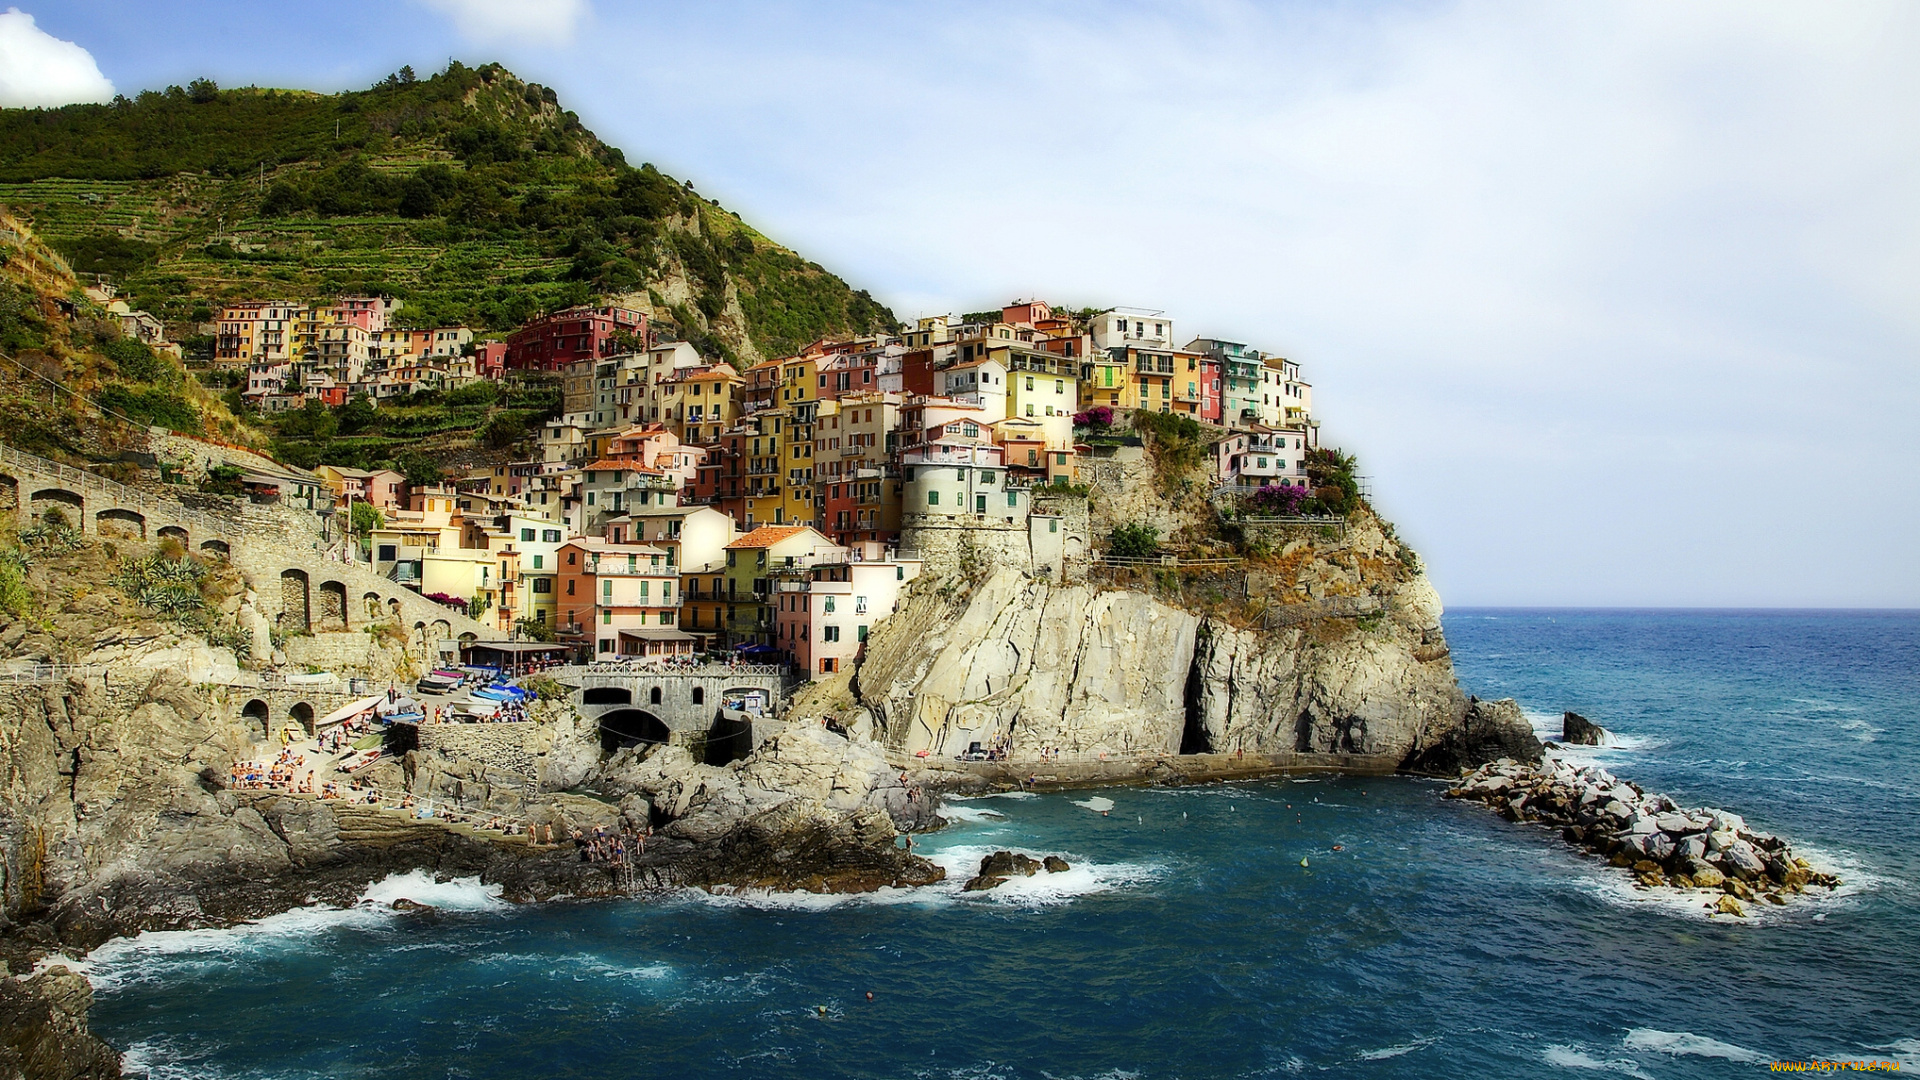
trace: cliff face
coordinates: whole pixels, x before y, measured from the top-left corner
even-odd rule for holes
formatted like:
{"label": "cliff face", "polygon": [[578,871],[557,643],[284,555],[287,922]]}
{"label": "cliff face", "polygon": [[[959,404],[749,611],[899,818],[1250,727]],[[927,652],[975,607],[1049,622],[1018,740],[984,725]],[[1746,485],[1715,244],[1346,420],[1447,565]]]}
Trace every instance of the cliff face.
{"label": "cliff face", "polygon": [[1464,724],[1468,703],[1455,683],[1435,591],[1377,520],[1362,514],[1340,536],[1302,535],[1284,543],[1281,553],[1203,581],[1053,584],[1005,567],[972,588],[952,579],[925,582],[873,635],[855,679],[857,698],[891,747],[909,754],[954,755],[974,744],[1005,747],[1015,760],[1040,760],[1042,748],[1095,756],[1219,752],[1334,754],[1366,758],[1391,769],[1413,761]]}

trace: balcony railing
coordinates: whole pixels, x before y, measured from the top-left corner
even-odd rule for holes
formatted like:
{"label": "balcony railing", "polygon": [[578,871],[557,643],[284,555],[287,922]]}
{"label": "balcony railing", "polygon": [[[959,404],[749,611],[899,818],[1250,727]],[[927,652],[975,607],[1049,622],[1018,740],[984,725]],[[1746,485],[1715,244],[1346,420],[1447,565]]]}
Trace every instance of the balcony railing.
{"label": "balcony railing", "polygon": [[590,560],[587,566],[589,572],[599,576],[614,576],[657,577],[678,576],[679,568],[671,562],[664,562],[658,566],[652,565],[650,561],[637,563],[630,565],[623,561],[613,560]]}

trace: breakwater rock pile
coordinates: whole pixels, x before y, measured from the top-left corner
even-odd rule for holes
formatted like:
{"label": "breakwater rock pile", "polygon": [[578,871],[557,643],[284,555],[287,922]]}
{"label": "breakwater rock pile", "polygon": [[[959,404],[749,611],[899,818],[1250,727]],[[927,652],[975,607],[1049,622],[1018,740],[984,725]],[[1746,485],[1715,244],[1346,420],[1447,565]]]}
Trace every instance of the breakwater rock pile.
{"label": "breakwater rock pile", "polygon": [[1550,753],[1536,765],[1503,758],[1467,773],[1445,795],[1483,802],[1510,820],[1560,827],[1562,838],[1632,873],[1641,888],[1670,887],[1718,894],[1707,904],[1715,913],[1745,917],[1744,903],[1762,902],[1784,906],[1791,897],[1813,887],[1835,888],[1840,880],[1814,869],[1780,837],[1750,829],[1739,815],[1714,808],[1683,808],[1665,795],[1651,794],[1599,767],[1578,765]]}

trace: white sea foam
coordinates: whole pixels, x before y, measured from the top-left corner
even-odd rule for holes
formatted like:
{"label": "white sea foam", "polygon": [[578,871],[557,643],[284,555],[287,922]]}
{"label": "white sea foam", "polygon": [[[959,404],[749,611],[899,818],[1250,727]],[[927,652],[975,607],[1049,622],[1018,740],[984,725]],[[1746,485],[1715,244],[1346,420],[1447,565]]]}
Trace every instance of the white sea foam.
{"label": "white sea foam", "polygon": [[1357,1055],[1360,1060],[1374,1061],[1395,1058],[1424,1048],[1433,1044],[1436,1040],[1430,1037],[1373,1050],[1363,1051]]}
{"label": "white sea foam", "polygon": [[937,887],[954,899],[964,898],[970,902],[988,901],[1016,906],[1045,906],[1066,903],[1080,897],[1149,882],[1162,876],[1165,868],[1149,863],[1094,863],[1066,856],[1071,869],[1056,873],[1043,870],[1031,876],[1014,876],[989,891],[967,894],[959,891],[978,871],[982,859],[998,850],[1011,850],[1038,859],[1044,857],[1044,852],[983,846],[956,846],[928,854],[929,859],[947,870],[947,879]]}
{"label": "white sea foam", "polygon": [[1104,813],[1112,810],[1115,805],[1114,800],[1101,796],[1092,796],[1085,800],[1074,801],[1073,805],[1079,806],[1096,813]]}
{"label": "white sea foam", "polygon": [[1545,1048],[1541,1054],[1549,1064],[1562,1068],[1576,1069],[1603,1070],[1619,1073],[1642,1080],[1653,1080],[1647,1074],[1639,1069],[1638,1063],[1630,1059],[1604,1059],[1593,1056],[1583,1048],[1565,1044],[1554,1044]]}
{"label": "white sea foam", "polygon": [[1901,1072],[1920,1068],[1920,1038],[1908,1038],[1894,1041],[1888,1044],[1868,1048],[1891,1052],[1900,1064]]}
{"label": "white sea foam", "polygon": [[1750,1063],[1768,1060],[1763,1055],[1732,1044],[1687,1032],[1671,1032],[1647,1028],[1633,1028],[1623,1038],[1623,1046],[1630,1051],[1657,1052],[1675,1056],[1694,1056]]}
{"label": "white sea foam", "polygon": [[959,822],[982,823],[1006,821],[1006,815],[988,808],[956,805],[949,801],[943,803],[939,811],[940,816],[951,822]]}
{"label": "white sea foam", "polygon": [[414,870],[404,874],[396,874],[370,885],[361,897],[362,901],[386,905],[403,898],[445,910],[470,911],[498,910],[507,906],[501,898],[501,887],[482,885],[476,877],[437,881],[424,870]]}
{"label": "white sea foam", "polygon": [[231,927],[172,931],[147,931],[133,937],[111,940],[92,952],[78,967],[99,991],[145,977],[146,960],[160,956],[196,954],[213,963],[232,963],[260,950],[289,946],[304,948],[313,935],[340,928],[370,929],[386,926],[407,915],[390,910],[391,901],[402,897],[448,910],[485,911],[505,908],[497,887],[482,886],[476,877],[437,882],[424,870],[398,874],[370,885],[357,904],[347,909],[320,905],[298,908]]}

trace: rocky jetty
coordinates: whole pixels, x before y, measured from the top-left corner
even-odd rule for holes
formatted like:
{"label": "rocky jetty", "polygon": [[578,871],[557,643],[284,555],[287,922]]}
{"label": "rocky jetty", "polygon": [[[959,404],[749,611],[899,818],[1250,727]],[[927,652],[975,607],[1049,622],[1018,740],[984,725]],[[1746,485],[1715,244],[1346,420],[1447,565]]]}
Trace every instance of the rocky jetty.
{"label": "rocky jetty", "polygon": [[1560,828],[1562,838],[1632,873],[1640,888],[1669,887],[1711,894],[1707,904],[1715,913],[1745,917],[1743,902],[1782,905],[1811,887],[1835,888],[1839,879],[1814,869],[1782,838],[1750,829],[1739,815],[1715,808],[1684,808],[1665,795],[1651,794],[1597,766],[1579,766],[1549,752],[1538,764],[1502,759],[1466,773],[1446,797],[1481,801],[1510,820]]}

